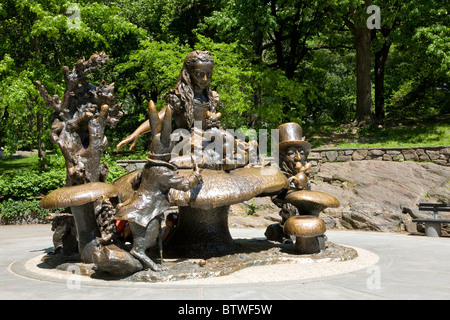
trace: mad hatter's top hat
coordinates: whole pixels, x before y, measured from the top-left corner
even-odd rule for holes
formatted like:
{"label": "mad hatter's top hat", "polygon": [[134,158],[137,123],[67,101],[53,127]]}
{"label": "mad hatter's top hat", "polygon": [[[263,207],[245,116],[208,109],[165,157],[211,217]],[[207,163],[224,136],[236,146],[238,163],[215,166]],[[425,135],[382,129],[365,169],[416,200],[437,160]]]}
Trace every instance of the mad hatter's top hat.
{"label": "mad hatter's top hat", "polygon": [[279,148],[281,152],[283,152],[290,147],[299,147],[303,149],[307,155],[311,148],[311,144],[303,140],[303,133],[302,128],[299,124],[292,122],[288,123],[285,123],[277,127],[277,130],[279,130]]}

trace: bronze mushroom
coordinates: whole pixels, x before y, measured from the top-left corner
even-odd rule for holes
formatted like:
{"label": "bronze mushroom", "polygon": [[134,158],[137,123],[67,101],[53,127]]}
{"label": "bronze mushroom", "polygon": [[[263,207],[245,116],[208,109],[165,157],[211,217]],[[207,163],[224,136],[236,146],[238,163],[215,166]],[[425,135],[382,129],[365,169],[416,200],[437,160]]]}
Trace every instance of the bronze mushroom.
{"label": "bronze mushroom", "polygon": [[284,224],[284,230],[285,234],[296,237],[295,245],[294,249],[297,253],[302,254],[312,254],[320,252],[320,245],[319,241],[317,237],[321,236],[325,233],[326,229],[325,225],[322,219],[314,216],[307,215],[291,216]]}
{"label": "bronze mushroom", "polygon": [[333,196],[324,192],[307,190],[299,190],[297,191],[293,191],[288,193],[285,198],[284,201],[293,205],[298,209],[300,215],[311,215],[318,216],[321,211],[328,207],[334,208],[339,207],[340,204],[338,200]]}
{"label": "bronze mushroom", "polygon": [[100,182],[94,182],[85,184],[60,188],[51,192],[41,200],[40,206],[45,209],[50,209],[70,207],[74,218],[77,231],[77,236],[79,251],[82,261],[86,263],[93,263],[93,254],[94,250],[97,244],[95,240],[101,236],[100,231],[97,224],[94,207],[94,202],[103,198],[115,198],[121,195],[120,189],[113,185]]}
{"label": "bronze mushroom", "polygon": [[100,182],[95,182],[86,184],[60,188],[53,191],[44,197],[41,201],[40,206],[45,209],[54,209],[59,208],[79,206],[99,200],[104,196],[108,198],[117,197],[121,195],[120,189],[113,185]]}

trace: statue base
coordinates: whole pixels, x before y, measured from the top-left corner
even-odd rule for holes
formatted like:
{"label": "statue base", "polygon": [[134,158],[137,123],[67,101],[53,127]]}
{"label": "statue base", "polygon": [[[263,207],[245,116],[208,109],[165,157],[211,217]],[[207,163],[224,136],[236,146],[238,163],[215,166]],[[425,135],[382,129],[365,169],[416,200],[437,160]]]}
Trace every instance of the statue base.
{"label": "statue base", "polygon": [[[128,276],[118,277],[105,272],[101,272],[94,264],[87,264],[75,261],[73,257],[66,257],[62,255],[47,255],[42,258],[39,268],[45,269],[47,273],[51,270],[67,271],[69,276],[75,268],[83,276],[93,279],[110,280],[118,280],[128,282],[146,282],[155,283],[176,281],[190,279],[200,279],[214,277],[226,276],[243,269],[255,266],[269,265],[285,263],[319,263],[348,261],[356,258],[358,254],[355,249],[338,245],[330,242],[326,242],[326,248],[319,253],[307,255],[299,255],[295,253],[293,244],[279,244],[267,240],[247,239],[237,239],[235,244],[233,252],[219,257],[214,257],[207,259],[164,259],[162,265],[166,270],[157,272],[150,270],[139,271]],[[158,258],[158,249],[147,253],[153,260],[162,263]]]}

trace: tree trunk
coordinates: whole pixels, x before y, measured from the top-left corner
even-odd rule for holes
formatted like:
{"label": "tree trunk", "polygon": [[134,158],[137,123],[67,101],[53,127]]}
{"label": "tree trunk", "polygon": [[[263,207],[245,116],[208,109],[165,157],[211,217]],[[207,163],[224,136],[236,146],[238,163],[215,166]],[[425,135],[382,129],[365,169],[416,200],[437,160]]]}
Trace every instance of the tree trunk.
{"label": "tree trunk", "polygon": [[379,51],[375,52],[375,69],[374,67],[375,73],[375,120],[378,122],[382,122],[385,117],[385,103],[384,84],[385,66],[391,44],[392,43],[384,43],[382,47]]}
{"label": "tree trunk", "polygon": [[108,173],[106,165],[100,162],[102,155],[108,144],[107,138],[103,135],[106,125],[114,127],[122,115],[120,108],[114,101],[114,84],[108,85],[103,82],[97,87],[89,83],[85,76],[93,70],[105,64],[109,59],[104,52],[94,55],[87,61],[83,59],[78,61],[70,72],[67,67],[62,68],[66,83],[66,90],[62,101],[56,96],[51,97],[40,82],[37,83],[42,96],[49,106],[55,110],[50,135],[53,142],[59,146],[65,158],[67,171],[67,181],[66,186],[78,185],[98,181],[104,182]]}
{"label": "tree trunk", "polygon": [[42,160],[44,159],[46,154],[45,149],[45,145],[42,140],[43,132],[43,115],[38,111],[36,115],[37,119],[37,141],[38,157],[40,161],[40,162],[39,166],[43,169],[47,168],[46,167],[46,166]]}
{"label": "tree trunk", "polygon": [[371,56],[370,51],[371,37],[370,30],[365,26],[359,26],[355,28],[356,67],[357,89],[356,87],[357,99],[355,123],[358,125],[367,125],[372,122],[373,117],[371,89]]}

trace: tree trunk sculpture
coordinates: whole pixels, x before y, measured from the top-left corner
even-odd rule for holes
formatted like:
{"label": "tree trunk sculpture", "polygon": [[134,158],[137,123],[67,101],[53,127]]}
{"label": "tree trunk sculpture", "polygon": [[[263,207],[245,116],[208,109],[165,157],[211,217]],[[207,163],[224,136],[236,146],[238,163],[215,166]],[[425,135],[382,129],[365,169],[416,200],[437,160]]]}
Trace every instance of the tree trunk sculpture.
{"label": "tree trunk sculpture", "polygon": [[105,181],[108,170],[104,163],[100,164],[100,158],[107,146],[108,142],[104,134],[105,125],[115,126],[123,114],[119,110],[120,106],[114,103],[114,83],[109,85],[103,82],[97,88],[88,82],[86,75],[109,61],[108,56],[104,52],[90,56],[89,60],[80,59],[70,72],[66,66],[61,69],[66,83],[66,89],[62,102],[57,95],[50,97],[42,84],[37,82],[41,95],[47,103],[55,112],[52,116],[52,125],[50,134],[52,141],[60,147],[66,161],[67,173],[66,186],[77,185],[92,182]]}
{"label": "tree trunk sculpture", "polygon": [[[59,146],[65,159],[67,172],[66,186],[72,186],[95,182],[105,182],[108,171],[106,164],[100,162],[102,155],[108,144],[104,132],[106,125],[115,126],[122,115],[120,108],[114,101],[114,84],[107,85],[104,81],[97,87],[89,83],[86,75],[109,61],[108,56],[104,52],[94,54],[86,62],[84,58],[76,62],[72,70],[65,66],[62,70],[67,88],[61,101],[58,95],[50,96],[41,82],[37,81],[38,88],[43,98],[51,108],[55,111],[52,115],[52,124],[50,134],[52,141]],[[95,246],[95,240],[100,234],[95,215],[94,205],[90,203],[72,210],[76,224],[81,258],[85,262],[91,262],[92,251]]]}

